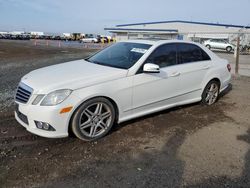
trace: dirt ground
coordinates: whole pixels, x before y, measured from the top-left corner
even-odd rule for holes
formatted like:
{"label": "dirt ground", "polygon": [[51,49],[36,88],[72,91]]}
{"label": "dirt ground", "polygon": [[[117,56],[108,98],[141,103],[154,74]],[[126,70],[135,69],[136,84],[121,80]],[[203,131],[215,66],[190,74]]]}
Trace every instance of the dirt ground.
{"label": "dirt ground", "polygon": [[93,52],[80,49],[44,47],[35,47],[28,42],[18,43],[0,41],[0,148],[0,187],[115,187],[250,187],[250,77],[233,77],[231,88],[224,92],[216,104],[210,107],[206,107],[196,104],[179,107],[144,117],[115,126],[112,132],[104,138],[96,142],[83,142],[73,137],[61,139],[51,139],[39,137],[31,134],[15,121],[13,114],[13,97],[15,88],[22,75],[34,69],[41,67],[84,57]]}

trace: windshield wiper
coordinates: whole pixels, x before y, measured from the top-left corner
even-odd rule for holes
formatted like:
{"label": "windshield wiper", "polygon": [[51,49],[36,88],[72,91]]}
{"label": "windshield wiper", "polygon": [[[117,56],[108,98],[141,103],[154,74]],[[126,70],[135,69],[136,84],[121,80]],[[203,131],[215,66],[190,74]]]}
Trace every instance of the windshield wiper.
{"label": "windshield wiper", "polygon": [[83,60],[86,60],[84,61],[91,62],[89,59],[90,58],[87,58]]}
{"label": "windshield wiper", "polygon": [[106,65],[97,61],[90,61],[93,63],[100,65]]}
{"label": "windshield wiper", "polygon": [[107,64],[95,61],[92,62],[99,65],[106,66],[116,68],[122,69],[126,69],[126,68],[115,65]]}

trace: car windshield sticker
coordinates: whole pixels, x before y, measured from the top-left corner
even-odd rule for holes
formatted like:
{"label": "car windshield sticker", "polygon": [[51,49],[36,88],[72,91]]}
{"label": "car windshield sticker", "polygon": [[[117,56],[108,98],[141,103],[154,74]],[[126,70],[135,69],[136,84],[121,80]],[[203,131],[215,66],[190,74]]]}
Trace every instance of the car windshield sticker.
{"label": "car windshield sticker", "polygon": [[147,49],[138,48],[134,48],[130,51],[133,52],[135,52],[145,54],[147,51]]}

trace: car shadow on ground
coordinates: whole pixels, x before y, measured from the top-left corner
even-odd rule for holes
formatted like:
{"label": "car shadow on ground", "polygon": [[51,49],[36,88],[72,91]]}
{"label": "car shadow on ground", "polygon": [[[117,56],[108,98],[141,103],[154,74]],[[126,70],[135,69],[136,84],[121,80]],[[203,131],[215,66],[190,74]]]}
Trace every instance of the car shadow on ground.
{"label": "car shadow on ground", "polygon": [[[159,115],[164,114],[168,114],[168,113],[177,111],[182,109],[183,110],[187,109],[191,107],[195,107],[196,106],[201,105],[201,107],[205,107],[206,109],[206,106],[204,106],[199,102],[195,102],[197,103],[193,103],[180,106],[172,107],[172,108],[157,112],[147,115],[130,120],[119,124],[114,125],[114,126],[110,132],[109,134],[111,134],[127,126],[127,125],[142,121],[143,120],[148,119],[159,116]],[[233,88],[232,84],[229,84],[227,88],[220,93],[218,100],[223,97],[230,93],[230,92]],[[221,101],[216,101],[219,102]]]}
{"label": "car shadow on ground", "polygon": [[[120,160],[115,157],[111,161],[99,160],[97,167],[95,163],[91,163],[87,170],[83,165],[65,176],[43,184],[44,187],[73,187],[83,185],[86,187],[92,186],[97,187],[189,187],[200,187],[212,187],[210,188],[230,187],[234,188],[241,187],[250,188],[250,149],[245,156],[245,165],[241,177],[237,178],[230,178],[226,176],[213,177],[200,182],[196,184],[185,184],[183,178],[185,166],[185,162],[178,157],[178,151],[184,142],[187,135],[185,130],[178,129],[175,134],[170,137],[160,151],[143,152],[136,158],[131,158],[129,157],[125,160]],[[237,140],[250,144],[250,130],[249,128],[246,134],[237,136]]]}
{"label": "car shadow on ground", "polygon": [[[220,118],[210,118],[213,116],[227,118],[220,109],[224,105],[220,104],[216,104],[219,106],[211,107],[196,107],[197,103],[196,103],[170,109],[149,115],[145,117],[138,118],[116,126],[111,134],[98,143],[106,147],[107,140],[115,138],[114,134],[127,126],[156,117],[156,119],[161,118],[162,113],[165,116],[170,113],[172,114],[169,117],[177,113],[179,117],[176,122],[163,122],[167,120],[157,122],[156,120],[150,122],[159,124],[161,128],[165,127],[167,129],[175,127],[174,131],[170,135],[165,144],[159,150],[149,146],[144,148],[144,150],[136,149],[138,154],[135,158],[130,152],[124,153],[120,156],[119,151],[115,152],[110,159],[104,157],[96,160],[86,161],[72,171],[49,182],[42,185],[45,187],[76,187],[80,185],[87,187],[95,186],[93,187],[179,187],[183,186],[183,177],[185,166],[185,162],[179,156],[179,150],[186,139],[188,133],[187,129],[192,130],[192,134],[200,129],[197,129],[197,125],[202,127],[210,125],[215,120],[220,121]],[[215,113],[209,113],[211,117],[204,120],[203,117],[196,119],[200,124],[196,124],[196,122],[187,123],[187,119],[193,115],[181,116],[187,113],[190,107],[195,117],[200,110],[203,115],[209,108],[212,112],[216,110],[218,111]],[[205,182],[198,185],[193,185],[191,186],[209,187],[210,182]],[[230,92],[233,86],[231,86],[221,94],[224,96]],[[130,146],[133,149],[137,147],[135,139]],[[140,122],[140,127],[147,126]],[[110,155],[107,148],[107,153],[102,155]],[[124,130],[122,134],[126,134],[127,130]],[[217,187],[215,182],[212,187]],[[115,145],[117,138],[113,140]],[[180,112],[182,110],[186,111],[184,113]],[[164,131],[164,129],[159,131]]]}
{"label": "car shadow on ground", "polygon": [[126,158],[122,158],[118,155],[115,154],[111,160],[100,160],[91,162],[87,161],[69,173],[52,181],[44,183],[41,187],[77,187],[85,185],[81,187],[156,187],[180,187],[185,165],[185,164],[178,156],[179,147],[183,144],[186,136],[186,132],[180,128],[174,135],[169,138],[167,142],[160,151],[152,149],[139,154],[139,156],[135,158],[128,155]]}

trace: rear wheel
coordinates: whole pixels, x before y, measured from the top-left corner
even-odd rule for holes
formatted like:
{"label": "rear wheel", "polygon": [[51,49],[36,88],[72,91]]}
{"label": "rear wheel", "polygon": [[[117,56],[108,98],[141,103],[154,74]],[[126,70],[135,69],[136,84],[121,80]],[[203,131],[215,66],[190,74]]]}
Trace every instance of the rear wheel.
{"label": "rear wheel", "polygon": [[211,46],[210,45],[206,45],[207,48],[210,49],[211,49]]}
{"label": "rear wheel", "polygon": [[218,99],[219,95],[219,91],[220,85],[218,81],[213,80],[209,82],[205,88],[202,94],[202,104],[207,105],[211,105],[215,103]]}
{"label": "rear wheel", "polygon": [[230,46],[226,47],[226,51],[229,52],[233,51],[232,50],[232,48],[233,47]]}
{"label": "rear wheel", "polygon": [[91,141],[96,140],[104,136],[109,132],[112,127],[114,123],[115,117],[115,110],[111,102],[105,98],[98,97],[98,98],[91,99],[82,104],[76,111],[73,116],[71,123],[71,127],[74,134],[80,139],[87,141]]}

